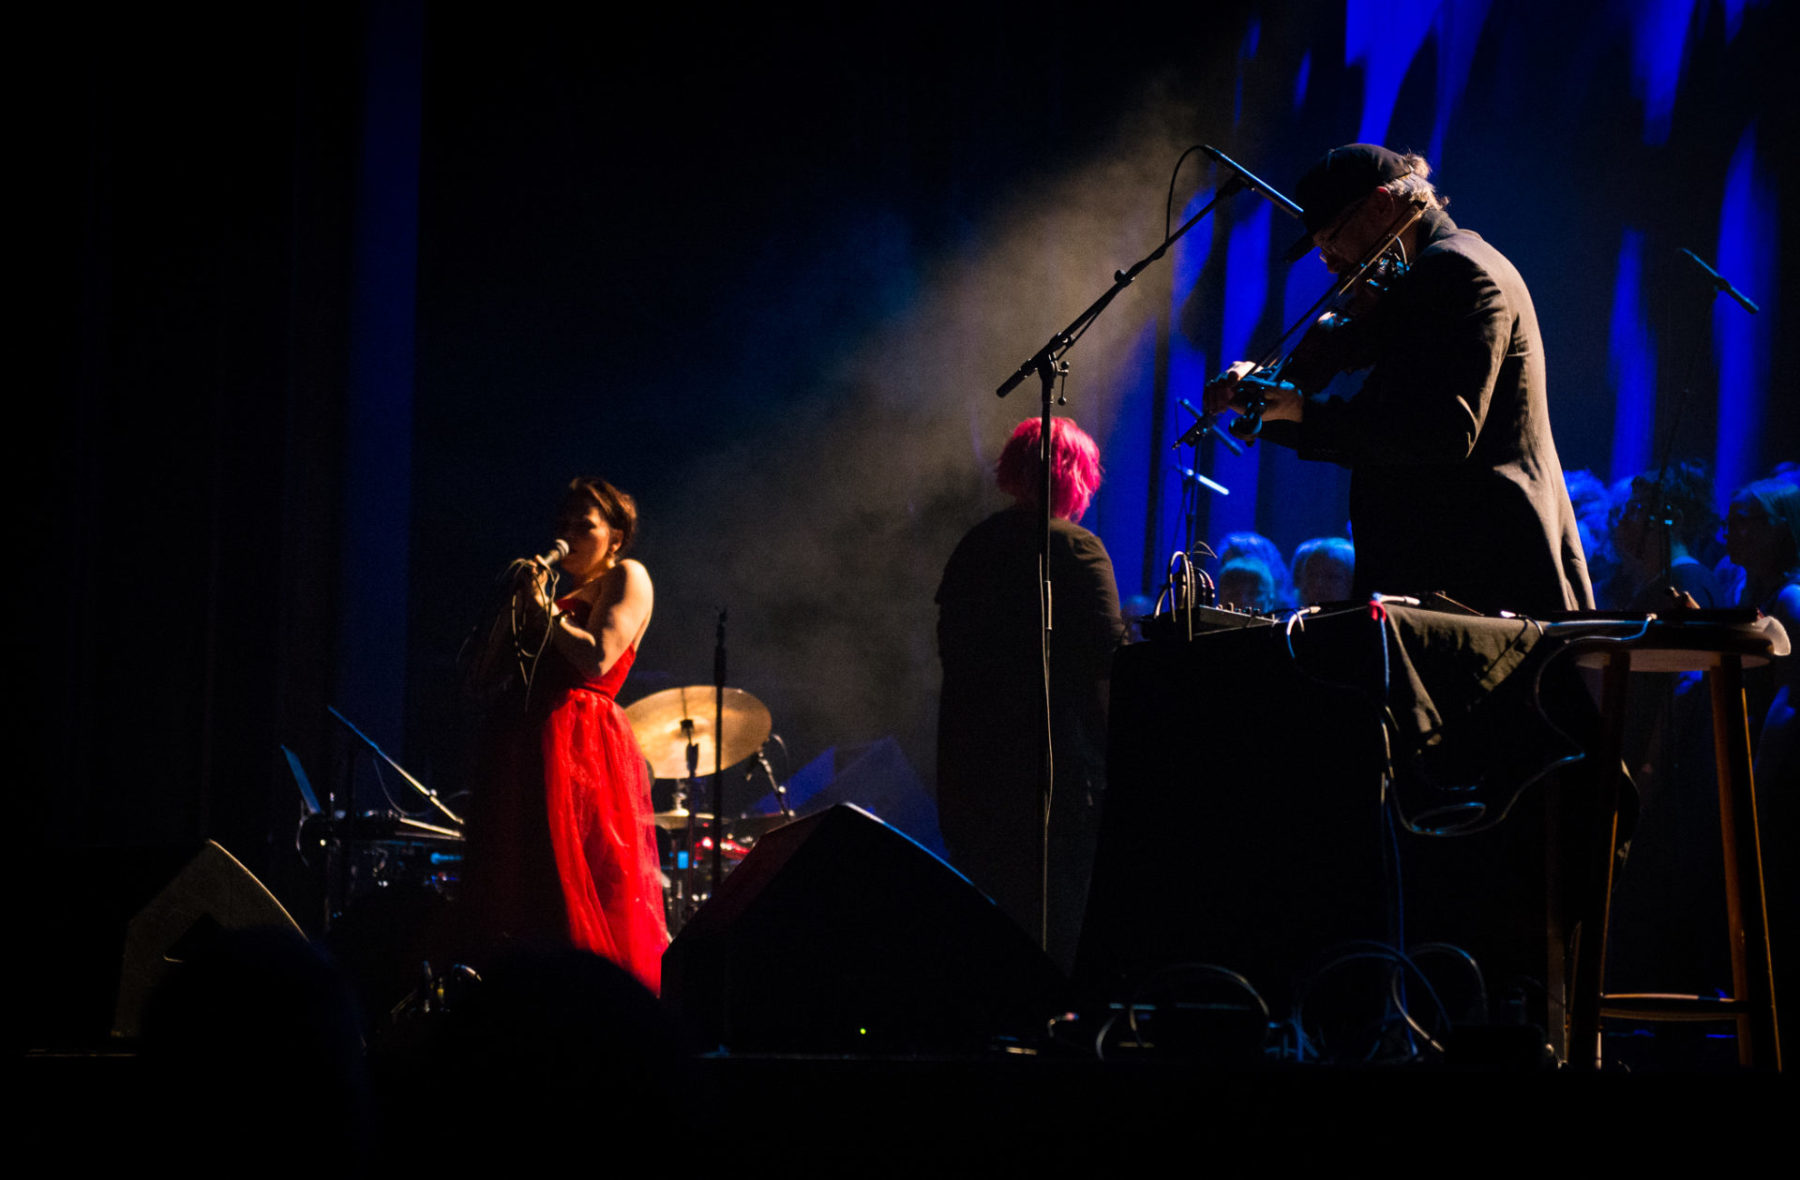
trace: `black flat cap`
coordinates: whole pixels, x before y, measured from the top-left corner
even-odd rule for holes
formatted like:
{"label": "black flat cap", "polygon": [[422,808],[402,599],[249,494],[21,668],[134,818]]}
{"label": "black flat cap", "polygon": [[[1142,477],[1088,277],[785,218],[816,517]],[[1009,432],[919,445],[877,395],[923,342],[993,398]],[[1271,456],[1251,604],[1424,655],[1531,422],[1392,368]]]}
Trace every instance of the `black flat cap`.
{"label": "black flat cap", "polygon": [[1410,173],[1411,169],[1404,157],[1380,145],[1357,143],[1330,149],[1296,184],[1295,196],[1302,209],[1306,235],[1289,248],[1288,261],[1296,261],[1313,249],[1312,235],[1329,226],[1343,211],[1378,187]]}

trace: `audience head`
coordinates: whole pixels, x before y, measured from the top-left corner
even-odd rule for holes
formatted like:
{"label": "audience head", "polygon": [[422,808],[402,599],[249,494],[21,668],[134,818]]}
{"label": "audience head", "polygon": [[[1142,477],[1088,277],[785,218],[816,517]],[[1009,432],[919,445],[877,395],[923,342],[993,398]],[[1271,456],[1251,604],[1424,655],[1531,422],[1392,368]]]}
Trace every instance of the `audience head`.
{"label": "audience head", "polygon": [[1631,492],[1612,536],[1621,558],[1642,568],[1660,566],[1664,558],[1663,537],[1672,542],[1671,557],[1678,557],[1700,548],[1717,529],[1718,519],[1712,500],[1712,482],[1705,464],[1691,460],[1644,472],[1631,480]]}
{"label": "audience head", "polygon": [[1299,605],[1312,605],[1349,600],[1352,594],[1354,566],[1354,548],[1349,540],[1339,537],[1323,537],[1305,541],[1296,550],[1293,565],[1293,577]]}
{"label": "audience head", "polygon": [[1272,570],[1263,562],[1249,557],[1239,557],[1227,562],[1222,566],[1217,580],[1220,605],[1258,612],[1270,612],[1278,607]]}
{"label": "audience head", "polygon": [[1753,482],[1740,490],[1731,502],[1725,524],[1727,547],[1731,561],[1742,567],[1754,578],[1766,581],[1772,578],[1785,581],[1800,578],[1800,486],[1780,477]]}
{"label": "audience head", "polygon": [[1296,604],[1294,587],[1290,578],[1288,563],[1278,547],[1268,538],[1258,533],[1247,531],[1228,534],[1222,540],[1217,550],[1222,574],[1225,566],[1237,559],[1250,559],[1261,563],[1269,572],[1273,587],[1274,603],[1270,609],[1288,609]]}

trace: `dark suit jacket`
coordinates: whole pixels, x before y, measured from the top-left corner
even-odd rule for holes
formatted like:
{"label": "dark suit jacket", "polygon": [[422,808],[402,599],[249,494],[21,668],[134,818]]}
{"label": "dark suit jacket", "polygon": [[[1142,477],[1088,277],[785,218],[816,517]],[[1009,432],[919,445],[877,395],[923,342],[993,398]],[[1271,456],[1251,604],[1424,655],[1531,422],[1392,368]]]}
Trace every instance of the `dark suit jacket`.
{"label": "dark suit jacket", "polygon": [[1354,329],[1354,367],[1372,368],[1361,389],[1351,398],[1309,396],[1301,423],[1269,422],[1263,437],[1296,448],[1303,458],[1335,461],[1352,469],[1351,513],[1356,551],[1356,594],[1375,592],[1420,596],[1437,591],[1484,611],[1508,610],[1530,614],[1593,606],[1584,553],[1551,431],[1542,344],[1530,294],[1514,266],[1476,233],[1459,229],[1442,211],[1428,211],[1424,220],[1423,247],[1412,267]]}

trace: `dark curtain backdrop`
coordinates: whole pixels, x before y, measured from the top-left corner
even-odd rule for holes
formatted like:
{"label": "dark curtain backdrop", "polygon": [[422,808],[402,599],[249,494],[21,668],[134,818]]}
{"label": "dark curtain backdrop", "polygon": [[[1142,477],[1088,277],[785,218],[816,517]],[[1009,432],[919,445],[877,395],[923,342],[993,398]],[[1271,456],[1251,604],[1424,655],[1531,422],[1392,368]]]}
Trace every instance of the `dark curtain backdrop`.
{"label": "dark curtain backdrop", "polygon": [[[892,733],[929,780],[936,677],[931,592],[955,538],[999,503],[985,472],[1008,427],[1036,409],[1032,388],[995,399],[1003,376],[1161,238],[1170,167],[1189,143],[1212,142],[1284,188],[1325,146],[1370,136],[1432,156],[1454,216],[1508,252],[1534,288],[1549,355],[1554,417],[1564,460],[1612,478],[1653,462],[1663,446],[1713,462],[1731,487],[1794,453],[1792,283],[1781,264],[1794,113],[1774,96],[1790,40],[1780,5],[1747,1],[1594,5],[1443,3],[863,6],[820,18],[640,14],[628,25],[563,6],[499,8],[383,1],[258,12],[119,13],[54,29],[47,146],[56,321],[49,441],[27,464],[53,538],[80,538],[70,582],[15,645],[25,666],[54,670],[24,717],[35,830],[58,844],[219,837],[260,871],[277,870],[293,807],[280,742],[330,780],[343,752],[322,711],[334,701],[443,791],[470,785],[450,662],[494,572],[546,541],[558,488],[574,473],[603,474],[639,496],[658,609],[628,695],[709,679],[716,609],[730,609],[731,680],[767,701],[797,757]],[[1256,353],[1324,284],[1317,263],[1277,264],[1295,224],[1240,194],[1120,298],[1073,352],[1066,408],[1103,441],[1109,480],[1088,520],[1112,550],[1124,594],[1155,593],[1165,558],[1186,534],[1170,442],[1185,424],[1177,402],[1227,359]],[[1198,502],[1197,535],[1255,526],[1284,546],[1342,527],[1343,476],[1262,448],[1247,460],[1197,456],[1233,495]],[[1764,306],[1756,320],[1709,299],[1678,246],[1720,261]],[[1220,177],[1190,161],[1175,187],[1175,215],[1204,201]]]}
{"label": "dark curtain backdrop", "polygon": [[[283,889],[294,804],[277,744],[322,761],[339,613],[336,600],[353,181],[363,19],[351,5],[309,4],[264,11],[222,6],[72,8],[26,23],[18,48],[35,100],[25,116],[21,165],[43,210],[23,231],[48,261],[48,388],[17,391],[46,426],[12,434],[42,533],[27,561],[44,571],[9,638],[23,698],[13,711],[29,837],[53,847],[188,843],[214,836]],[[108,871],[108,859],[75,855],[59,861],[33,905],[50,905],[75,874]]]}

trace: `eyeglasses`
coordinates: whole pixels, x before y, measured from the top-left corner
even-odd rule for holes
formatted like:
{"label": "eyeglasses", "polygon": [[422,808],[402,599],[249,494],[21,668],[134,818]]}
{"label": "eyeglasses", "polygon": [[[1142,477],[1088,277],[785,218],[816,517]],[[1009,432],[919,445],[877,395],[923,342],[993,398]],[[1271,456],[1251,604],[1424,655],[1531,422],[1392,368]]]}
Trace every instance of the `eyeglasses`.
{"label": "eyeglasses", "polygon": [[1372,192],[1348,204],[1326,227],[1312,236],[1315,247],[1322,251],[1339,236],[1355,214],[1372,194]]}

